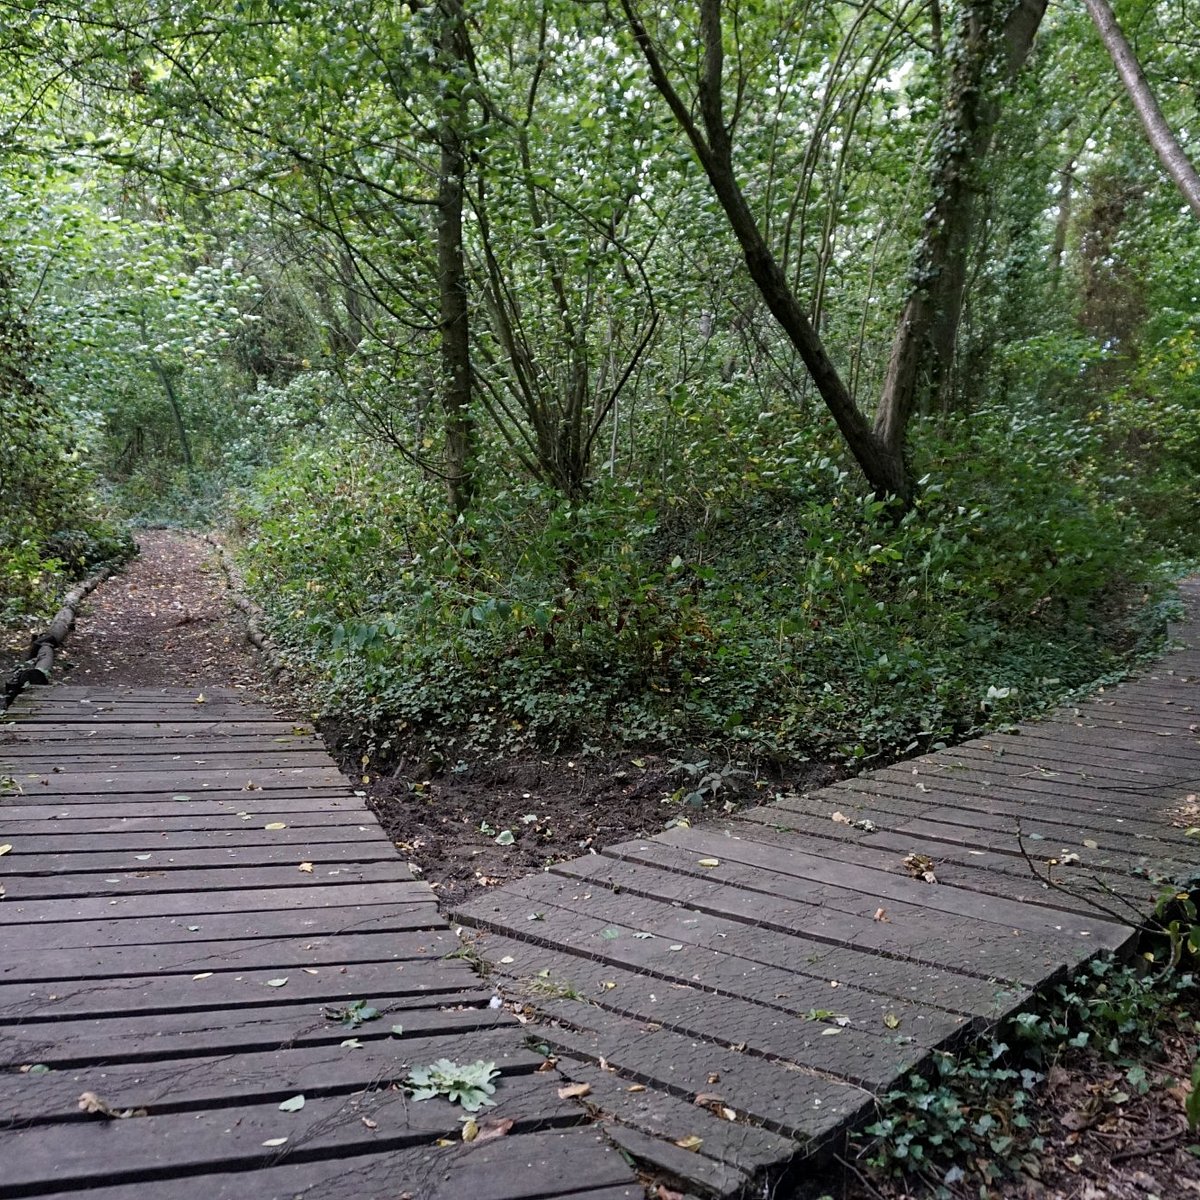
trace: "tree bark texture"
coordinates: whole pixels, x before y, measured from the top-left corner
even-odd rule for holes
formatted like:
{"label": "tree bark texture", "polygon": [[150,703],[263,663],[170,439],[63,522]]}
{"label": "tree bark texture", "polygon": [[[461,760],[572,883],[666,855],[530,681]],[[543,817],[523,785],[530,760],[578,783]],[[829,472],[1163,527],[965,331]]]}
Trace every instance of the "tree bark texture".
{"label": "tree bark texture", "polygon": [[913,284],[895,334],[874,430],[887,445],[897,445],[923,392],[928,409],[947,408],[964,301],[981,168],[990,151],[1000,111],[1000,99],[1027,59],[1046,8],[1046,0],[1020,0],[1001,23],[996,13],[996,0],[973,0],[962,10],[931,178],[932,197],[916,253]]}
{"label": "tree bark texture", "polygon": [[439,0],[438,10],[441,22],[439,48],[448,83],[437,135],[440,149],[437,200],[437,256],[442,374],[442,401],[445,417],[445,470],[449,508],[454,518],[462,515],[470,506],[474,493],[475,426],[471,408],[472,394],[467,277],[463,245],[463,218],[466,160],[462,130],[464,101],[454,79],[466,62],[462,0]]}

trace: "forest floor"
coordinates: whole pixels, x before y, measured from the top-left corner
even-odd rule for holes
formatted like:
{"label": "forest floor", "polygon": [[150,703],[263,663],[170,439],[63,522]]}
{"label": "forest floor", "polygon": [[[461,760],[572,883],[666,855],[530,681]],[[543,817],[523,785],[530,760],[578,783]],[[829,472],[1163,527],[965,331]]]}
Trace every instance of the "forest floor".
{"label": "forest floor", "polygon": [[[520,759],[441,772],[420,770],[378,775],[358,758],[350,732],[327,727],[325,733],[343,768],[367,793],[390,837],[438,892],[455,900],[620,841],[659,831],[672,819],[702,820],[709,811],[768,800],[775,790],[808,790],[829,783],[839,772],[827,764],[803,764],[787,778],[727,777],[701,808],[692,808],[680,797],[694,787],[698,766],[664,754],[616,754]],[[1006,1200],[1192,1200],[1200,1199],[1200,1158],[1181,1118],[1181,1102],[1200,1039],[1200,993],[1195,992],[1160,1016],[1160,1049],[1116,1065],[1089,1051],[1073,1051],[1051,1067],[1046,1085],[1038,1090],[1033,1132],[1044,1138],[1044,1149],[1028,1158],[1024,1173],[996,1184],[984,1194]],[[227,601],[225,576],[209,545],[195,535],[169,529],[139,532],[140,555],[89,597],[56,668],[57,679],[74,684],[239,687],[300,716],[296,699],[276,685],[246,643],[243,617]],[[969,1188],[887,1179],[854,1160],[810,1179],[796,1195],[808,1200],[902,1200],[910,1196],[978,1196],[978,1183]]]}

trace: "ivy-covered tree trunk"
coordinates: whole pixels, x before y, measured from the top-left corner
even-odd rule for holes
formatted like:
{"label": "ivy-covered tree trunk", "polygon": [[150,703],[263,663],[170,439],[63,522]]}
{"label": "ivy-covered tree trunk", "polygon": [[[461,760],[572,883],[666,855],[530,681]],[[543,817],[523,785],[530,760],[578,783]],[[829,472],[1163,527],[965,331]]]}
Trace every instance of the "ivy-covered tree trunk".
{"label": "ivy-covered tree trunk", "polygon": [[915,256],[912,286],[896,331],[877,414],[875,431],[887,446],[902,446],[909,418],[916,405],[935,411],[952,407],[953,366],[964,301],[981,174],[991,148],[1003,94],[1026,61],[1046,8],[1046,0],[1021,0],[1004,16],[998,0],[970,0],[962,10],[931,174],[931,199]]}
{"label": "ivy-covered tree trunk", "polygon": [[468,511],[475,491],[475,453],[476,433],[471,405],[472,385],[467,279],[463,242],[463,220],[466,162],[463,133],[464,103],[460,86],[468,68],[461,0],[439,0],[439,47],[446,86],[437,136],[440,149],[437,196],[437,256],[442,378],[441,398],[445,419],[445,448],[444,463],[449,509],[455,518]]}

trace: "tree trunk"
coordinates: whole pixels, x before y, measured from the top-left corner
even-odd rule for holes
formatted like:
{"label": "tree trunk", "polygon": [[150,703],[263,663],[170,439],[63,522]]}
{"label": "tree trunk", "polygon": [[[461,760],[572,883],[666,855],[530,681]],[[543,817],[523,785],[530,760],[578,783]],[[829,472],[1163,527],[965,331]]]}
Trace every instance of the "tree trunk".
{"label": "tree trunk", "polygon": [[801,358],[856,461],[879,497],[896,496],[908,507],[915,496],[915,485],[905,457],[903,438],[890,445],[878,438],[846,387],[812,323],[794,293],[779,262],[768,245],[736,178],[732,157],[732,144],[722,108],[723,36],[720,0],[702,0],[700,25],[704,51],[704,68],[699,90],[699,104],[703,130],[695,122],[690,109],[673,86],[655,46],[631,0],[621,0],[629,27],[647,62],[653,82],[688,137],[741,248],[750,276],[775,319]]}
{"label": "tree trunk", "polygon": [[1115,65],[1137,113],[1149,141],[1164,168],[1174,181],[1196,217],[1200,220],[1200,176],[1164,116],[1151,90],[1134,52],[1119,26],[1107,0],[1085,0],[1086,6]]}
{"label": "tree trunk", "polygon": [[[960,34],[944,103],[945,111],[937,143],[941,148],[931,173],[932,200],[916,255],[913,285],[896,332],[874,429],[887,445],[899,444],[922,391],[926,410],[946,410],[965,293],[980,168],[991,149],[1003,91],[1011,84],[1027,58],[1046,8],[1046,0],[1020,0],[998,29],[994,0],[972,0],[962,11]],[[927,379],[920,379],[921,366],[927,365]]]}
{"label": "tree trunk", "polygon": [[442,24],[438,42],[448,90],[442,99],[442,117],[437,131],[440,150],[437,202],[437,261],[439,281],[440,350],[443,376],[441,398],[445,416],[445,469],[449,508],[454,518],[462,515],[470,506],[475,490],[475,427],[471,407],[472,395],[467,278],[463,247],[463,218],[466,160],[462,133],[464,103],[460,90],[454,83],[459,65],[465,62],[462,0],[439,0],[439,13]]}
{"label": "tree trunk", "polygon": [[157,357],[152,355],[151,364],[163,387],[171,410],[176,431],[185,465],[190,475],[194,470],[194,461],[189,439],[177,393],[172,378]]}

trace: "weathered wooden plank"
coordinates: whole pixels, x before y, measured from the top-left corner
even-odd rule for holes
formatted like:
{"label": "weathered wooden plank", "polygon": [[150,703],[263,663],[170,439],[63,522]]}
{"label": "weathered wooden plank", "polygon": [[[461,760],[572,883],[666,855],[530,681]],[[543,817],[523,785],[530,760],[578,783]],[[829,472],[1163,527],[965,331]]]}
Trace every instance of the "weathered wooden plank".
{"label": "weathered wooden plank", "polygon": [[[602,1059],[624,1076],[692,1101],[718,1087],[724,1102],[770,1131],[804,1142],[820,1142],[873,1108],[873,1097],[866,1090],[705,1041],[700,1043],[670,1030],[635,1022],[591,1005],[569,1000],[548,1000],[542,1010],[553,1020],[539,1028],[539,1037],[553,1048],[598,1064]],[[719,1085],[709,1081],[713,1075],[719,1076]]]}
{"label": "weathered wooden plank", "polygon": [[903,1072],[914,1069],[929,1048],[947,1044],[971,1026],[964,1018],[913,1004],[892,1006],[886,998],[854,995],[843,1005],[844,995],[825,987],[816,1003],[806,1012],[785,1012],[773,1006],[768,995],[760,1002],[708,989],[707,981],[683,984],[498,934],[481,933],[474,944],[491,966],[491,974],[506,980],[506,989],[523,996],[530,1010],[540,1011],[547,1000],[571,995],[636,1022],[662,1025],[678,1033],[813,1070],[874,1090],[885,1086]]}
{"label": "weathered wooden plank", "polygon": [[[403,1037],[363,1041],[347,1032],[341,1041],[354,1040],[361,1044],[351,1050],[339,1043],[197,1057],[161,1063],[105,1064],[55,1069],[45,1074],[0,1074],[0,1125],[78,1121],[80,1092],[92,1091],[117,1110],[144,1108],[154,1115],[194,1110],[212,1105],[279,1103],[301,1092],[308,1100],[399,1083],[411,1067],[453,1056],[458,1050],[455,1036]],[[472,1052],[493,1063],[506,1076],[529,1074],[543,1064],[544,1056],[526,1049],[512,1026],[506,1025],[490,1030],[472,1031]]]}
{"label": "weathered wooden plank", "polygon": [[253,770],[190,767],[184,763],[173,764],[170,769],[89,774],[64,772],[59,774],[19,773],[13,777],[26,793],[34,792],[43,796],[71,795],[78,798],[88,795],[127,796],[150,792],[294,790],[304,788],[336,789],[349,786],[346,778],[333,765],[318,767],[268,768]]}
{"label": "weathered wooden plank", "polygon": [[[571,1128],[558,1131],[540,1131],[483,1142],[395,1150],[375,1144],[337,1149],[336,1155],[303,1162],[268,1163],[249,1174],[242,1172],[211,1173],[87,1188],[88,1200],[248,1200],[296,1200],[297,1195],[322,1200],[400,1200],[407,1195],[416,1200],[544,1200],[569,1196],[573,1200],[643,1200],[645,1190],[632,1176],[621,1155],[597,1129]],[[78,1200],[78,1191],[39,1193],[43,1200]]]}
{"label": "weathered wooden plank", "polygon": [[956,793],[929,788],[922,792],[871,779],[862,779],[863,791],[840,789],[837,794],[821,793],[808,797],[784,796],[772,807],[829,821],[835,812],[854,821],[868,820],[893,829],[904,829],[908,820],[918,819],[962,828],[964,837],[977,834],[978,840],[970,843],[985,847],[1015,846],[1018,838],[1052,842],[1087,859],[1091,854],[1129,854],[1200,863],[1200,849],[1167,822],[1135,822],[1103,812],[1070,814],[1042,805],[1031,806],[1010,799],[1006,792]]}
{"label": "weathered wooden plank", "polygon": [[454,1008],[444,1006],[447,997],[416,995],[389,998],[387,1015],[351,1028],[345,1022],[331,1020],[307,1006],[272,1006],[226,1011],[218,1009],[54,1021],[5,1026],[0,1044],[0,1066],[10,1069],[39,1062],[54,1069],[83,1066],[173,1061],[184,1064],[196,1055],[215,1054],[231,1055],[306,1045],[337,1045],[352,1036],[364,1042],[393,1040],[392,1025],[402,1024],[405,1036],[465,1036],[478,1029],[485,1030],[512,1024],[511,1013],[489,1008],[490,989],[453,995]]}
{"label": "weathered wooden plank", "polygon": [[[991,1015],[1010,990],[1004,983],[959,974],[927,964],[882,956],[794,931],[786,932],[638,896],[615,895],[585,882],[552,876],[534,876],[505,887],[505,901],[517,901],[544,914],[546,933],[555,932],[583,916],[608,922],[611,929],[652,932],[655,936],[648,943],[653,957],[661,962],[672,957],[671,945],[682,944],[729,953],[736,957],[764,965],[784,964],[791,973],[821,980],[851,981],[868,990],[932,1003],[939,1007],[972,1015]],[[496,893],[472,907],[476,913],[492,911]],[[596,940],[608,940],[601,931]]]}
{"label": "weathered wooden plank", "polygon": [[341,826],[366,827],[378,823],[362,801],[334,796],[295,798],[270,795],[254,801],[195,800],[184,808],[167,800],[131,804],[77,805],[73,804],[10,806],[0,801],[0,825],[9,830],[58,830],[69,835],[133,829],[151,832],[173,830],[201,831],[240,828],[243,821],[251,828],[261,828],[262,823],[282,822],[289,827]]}
{"label": "weathered wooden plank", "polygon": [[133,754],[156,760],[175,755],[198,756],[245,751],[249,754],[262,753],[285,755],[295,753],[320,753],[329,756],[319,738],[290,733],[277,736],[247,735],[237,738],[203,735],[148,735],[125,738],[109,737],[86,739],[75,737],[58,740],[18,740],[11,737],[0,726],[0,761],[22,765],[32,759],[56,760],[58,756],[69,756],[71,761],[81,763],[112,758],[115,762]]}
{"label": "weathered wooden plank", "polygon": [[3,874],[8,904],[18,906],[32,900],[64,900],[78,897],[90,901],[105,897],[187,894],[200,906],[214,901],[197,899],[203,892],[220,894],[232,892],[240,895],[249,890],[320,888],[331,883],[361,884],[410,882],[414,878],[408,867],[397,859],[379,862],[349,862],[315,865],[312,874],[299,872],[296,867],[247,867],[239,864],[201,869],[166,870],[155,868],[153,863],[142,864],[141,870],[108,875],[101,873],[41,875],[21,875],[7,868]]}
{"label": "weathered wooden plank", "polygon": [[[620,901],[579,888],[576,900],[569,889],[535,890],[527,879],[519,887],[492,894],[462,909],[462,920],[513,936],[526,937],[629,967],[738,994],[749,975],[758,974],[775,1001],[803,996],[808,1002],[804,1009],[824,1007],[835,984],[839,1006],[850,1000],[840,989],[846,984],[897,1003],[906,1000],[973,1017],[1007,1010],[1012,995],[1022,994],[1020,989],[844,948],[797,936],[747,928],[742,924],[637,898]],[[527,920],[530,910],[543,913],[536,923]],[[652,932],[651,939],[637,939],[634,933]]]}
{"label": "weathered wooden plank", "polygon": [[284,939],[269,939],[206,941],[198,929],[194,943],[141,944],[68,949],[60,947],[43,951],[8,949],[0,963],[0,983],[111,979],[173,973],[190,975],[216,969],[250,971],[254,970],[302,968],[313,973],[352,962],[409,962],[441,957],[458,952],[459,942],[449,931],[428,929],[404,933],[391,931],[374,934],[360,933],[354,936],[305,934]]}
{"label": "weathered wooden plank", "polygon": [[152,740],[158,737],[180,737],[207,736],[225,738],[280,736],[296,733],[305,736],[314,736],[313,728],[308,723],[276,719],[238,720],[221,720],[202,715],[193,720],[164,720],[153,725],[142,723],[133,728],[120,721],[101,720],[65,721],[14,721],[10,712],[8,716],[0,715],[0,743],[30,741],[34,742],[71,741],[114,737],[129,740]]}
{"label": "weathered wooden plank", "polygon": [[[206,848],[166,850],[157,846],[140,851],[95,849],[89,852],[79,847],[73,852],[54,854],[19,853],[25,840],[18,835],[12,844],[14,848],[0,872],[0,878],[8,874],[58,876],[89,873],[110,874],[149,871],[175,871],[200,868],[250,868],[284,866],[315,876],[328,864],[359,864],[398,861],[395,847],[383,837],[367,842],[326,843],[310,837],[298,846],[291,842],[281,845],[210,846]],[[298,866],[306,861],[310,869],[305,871]],[[270,836],[259,827],[260,835]],[[290,830],[271,831],[285,834]]]}
{"label": "weathered wooden plank", "polygon": [[[872,913],[881,906],[903,913],[910,910],[938,912],[1000,927],[1003,932],[1019,931],[1071,942],[1083,938],[1115,949],[1125,946],[1133,931],[1123,924],[1093,918],[1083,919],[1075,913],[942,886],[933,887],[908,875],[899,859],[867,851],[852,858],[844,854],[835,862],[817,852],[813,845],[749,822],[737,822],[726,830],[674,829],[651,840],[626,842],[606,849],[607,855],[680,869],[679,854],[687,854],[689,863],[698,865],[698,857],[717,857],[721,862],[742,864],[765,890],[786,889],[788,877],[823,888],[816,896],[820,904],[853,905],[852,911]],[[747,812],[775,812],[772,808]]]}
{"label": "weathered wooden plank", "polygon": [[210,913],[254,913],[272,910],[300,910],[333,907],[428,903],[430,895],[427,885],[417,882],[401,882],[358,884],[332,881],[328,886],[284,887],[248,890],[212,891],[190,896],[186,893],[171,893],[110,898],[98,897],[20,901],[6,900],[4,910],[6,924],[34,923],[43,924],[70,921],[92,921],[119,918],[129,919]]}
{"label": "weathered wooden plank", "polygon": [[318,908],[311,911],[254,909],[243,913],[223,914],[187,913],[183,915],[110,920],[86,920],[63,922],[48,929],[45,923],[12,924],[5,927],[5,952],[17,953],[46,947],[51,938],[58,951],[119,946],[191,944],[198,940],[233,941],[257,938],[273,940],[296,939],[307,941],[312,936],[352,935],[377,932],[386,933],[438,928],[442,923],[431,893],[425,899],[399,904]]}
{"label": "weathered wooden plank", "polygon": [[[70,1126],[70,1137],[49,1137],[37,1127],[0,1133],[0,1156],[6,1164],[0,1196],[21,1195],[51,1179],[58,1188],[89,1187],[111,1181],[130,1182],[205,1170],[267,1168],[289,1158],[300,1160],[365,1151],[420,1146],[434,1160],[435,1138],[459,1139],[461,1109],[437,1098],[414,1105],[403,1093],[383,1090],[346,1096],[316,1097],[297,1113],[281,1113],[273,1103],[99,1123],[79,1120]],[[488,1116],[514,1119],[514,1132],[519,1133],[576,1122],[579,1110],[554,1096],[555,1082],[551,1076],[534,1074],[507,1079],[496,1094],[497,1105]],[[284,1146],[262,1144],[281,1137],[288,1138]]]}
{"label": "weathered wooden plank", "polygon": [[[223,851],[227,848],[261,848],[264,831],[261,824],[237,820],[223,828],[206,830],[175,829],[133,830],[114,821],[116,828],[68,833],[57,832],[35,833],[24,829],[11,842],[14,860],[29,855],[61,855],[64,863],[77,856],[112,855],[124,852],[151,853],[157,856],[193,851]],[[282,847],[316,845],[324,848],[358,845],[364,849],[388,848],[395,857],[394,845],[379,828],[347,822],[345,814],[341,814],[341,824],[297,827],[293,823],[282,829],[270,831],[270,853],[288,853]],[[302,859],[309,857],[294,851],[291,857]],[[6,826],[0,813],[0,830]]]}
{"label": "weathered wooden plank", "polygon": [[0,753],[0,760],[8,771],[22,779],[55,777],[55,782],[63,785],[74,779],[89,787],[96,782],[95,776],[137,779],[171,776],[201,768],[204,772],[221,770],[234,772],[238,776],[252,778],[263,771],[282,772],[305,768],[331,769],[329,756],[324,750],[268,749],[243,753],[182,751],[160,754],[130,753],[84,756],[64,753],[12,756]]}
{"label": "weathered wooden plank", "polygon": [[886,922],[868,914],[860,916],[787,897],[776,891],[769,907],[764,903],[764,892],[738,888],[737,882],[752,873],[725,862],[711,868],[700,868],[706,875],[681,874],[603,855],[559,865],[556,872],[618,892],[675,904],[684,904],[701,912],[833,944],[1029,987],[1077,957],[1073,943],[1044,940],[1034,951],[1010,930],[1005,933],[985,923],[958,920],[942,912],[913,908],[890,915]]}
{"label": "weathered wooden plank", "polygon": [[688,1186],[697,1188],[706,1194],[715,1194],[720,1196],[745,1194],[751,1182],[750,1176],[736,1165],[736,1161],[722,1162],[698,1155],[666,1141],[617,1123],[610,1123],[604,1127],[610,1139],[623,1151],[636,1161],[645,1164],[654,1170],[664,1170],[684,1181]]}
{"label": "weathered wooden plank", "polygon": [[[589,1106],[599,1110],[602,1120],[610,1118],[623,1125],[672,1144],[690,1137],[700,1136],[701,1143],[696,1152],[703,1158],[719,1163],[734,1163],[752,1179],[761,1173],[779,1170],[795,1156],[800,1148],[793,1140],[743,1121],[732,1122],[706,1108],[652,1087],[637,1088],[631,1079],[612,1070],[603,1070],[583,1059],[574,1059],[564,1054],[557,1059],[559,1073],[572,1082],[587,1084],[591,1090],[586,1098]],[[710,1086],[711,1094],[719,1095],[719,1084]]]}
{"label": "weathered wooden plank", "polygon": [[[308,1005],[317,1018],[319,1005],[346,1001],[346,997],[383,1001],[404,995],[448,996],[475,991],[476,981],[468,965],[458,960],[408,964],[352,963],[311,976],[297,969],[262,967],[244,972],[220,968],[201,980],[177,976],[0,984],[0,1024],[158,1012],[179,1012],[209,1009],[240,1009],[274,1005]],[[269,979],[287,978],[284,986],[270,986]]]}

